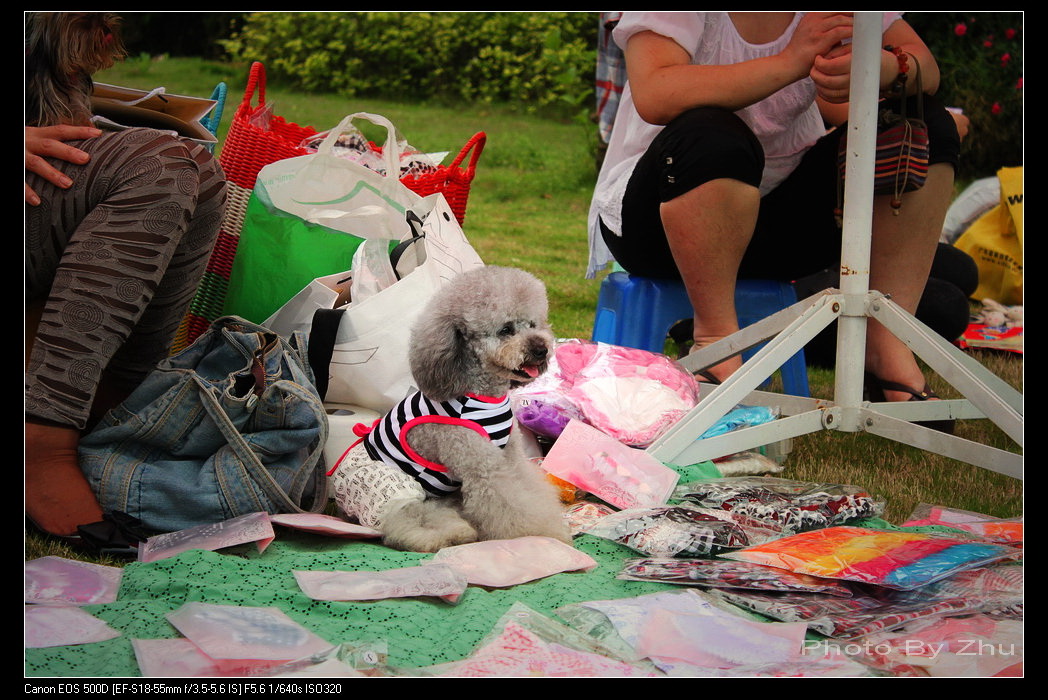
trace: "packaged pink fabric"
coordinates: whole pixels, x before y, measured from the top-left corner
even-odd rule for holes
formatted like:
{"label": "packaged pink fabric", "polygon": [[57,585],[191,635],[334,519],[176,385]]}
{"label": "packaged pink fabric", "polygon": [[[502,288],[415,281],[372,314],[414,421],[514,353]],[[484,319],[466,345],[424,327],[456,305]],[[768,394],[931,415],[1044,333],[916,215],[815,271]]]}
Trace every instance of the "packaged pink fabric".
{"label": "packaged pink fabric", "polygon": [[436,675],[444,677],[649,677],[656,675],[623,662],[589,652],[574,649],[555,643],[545,641],[533,632],[516,624],[508,623],[498,636],[479,649],[467,659],[447,666]]}
{"label": "packaged pink fabric", "polygon": [[351,539],[373,539],[381,537],[381,532],[375,529],[352,523],[333,516],[317,513],[291,513],[270,515],[271,522],[290,528],[326,535]]}
{"label": "packaged pink fabric", "polygon": [[84,644],[112,639],[120,636],[120,632],[77,606],[27,605],[24,609],[24,648],[38,648]]}
{"label": "packaged pink fabric", "polygon": [[437,597],[451,603],[457,603],[468,584],[463,575],[452,567],[436,564],[422,566],[405,567],[379,571],[293,571],[296,581],[305,594],[314,600],[335,601],[360,601],[407,597]]}
{"label": "packaged pink fabric", "polygon": [[[702,594],[688,588],[680,592],[655,593],[614,600],[588,601],[557,608],[556,613],[576,629],[596,636],[609,647],[623,645],[639,658],[648,657],[661,669],[670,669],[685,664],[701,668],[716,669],[747,665],[780,663],[800,660],[806,628],[803,623],[771,623],[754,621],[716,605]],[[614,630],[614,638],[608,633],[609,628]]]}
{"label": "packaged pink fabric", "polygon": [[571,419],[586,422],[627,445],[643,447],[651,443],[698,403],[699,387],[693,376],[665,355],[601,343],[572,340],[559,344],[547,371],[541,377],[513,395],[514,412],[520,422],[539,435],[557,438]]}
{"label": "packaged pink fabric", "polygon": [[[230,663],[221,663],[203,653],[195,644],[184,638],[171,639],[132,639],[131,643],[141,675],[145,677],[181,677],[185,678],[212,677],[227,675],[252,675],[259,670],[257,663],[246,662],[239,668],[234,668]],[[274,665],[280,662],[268,662],[263,668]]]}
{"label": "packaged pink fabric", "polygon": [[439,677],[654,677],[660,675],[652,665],[636,658],[626,659],[591,636],[538,613],[518,602],[512,605],[470,655],[462,660],[419,669],[415,675]]}
{"label": "packaged pink fabric", "polygon": [[599,430],[584,423],[572,420],[556,441],[541,465],[549,473],[618,508],[632,508],[656,506],[665,503],[671,495],[679,480],[679,474],[642,450],[629,447]]}
{"label": "packaged pink fabric", "polygon": [[175,532],[163,534],[148,538],[138,549],[138,560],[142,562],[151,562],[171,557],[191,549],[201,549],[213,551],[232,546],[253,542],[257,543],[258,551],[262,552],[275,537],[269,515],[263,511],[237,517],[217,523],[202,525]]}
{"label": "packaged pink fabric", "polygon": [[426,563],[446,565],[463,575],[470,584],[498,588],[511,586],[546,577],[558,573],[593,569],[598,564],[593,558],[553,538],[537,536],[527,536],[505,540],[492,540],[448,547],[440,550]]}
{"label": "packaged pink fabric", "polygon": [[24,569],[25,602],[36,604],[82,605],[108,603],[116,600],[123,573],[122,568],[106,566],[54,556],[46,556],[26,562]]}
{"label": "packaged pink fabric", "polygon": [[334,646],[293,620],[278,608],[248,607],[192,602],[188,602],[178,609],[167,614],[168,621],[185,637],[191,641],[210,658],[221,661],[226,660],[290,661],[326,651]]}
{"label": "packaged pink fabric", "polygon": [[986,540],[1017,547],[1023,547],[1023,517],[1003,519],[963,510],[925,504],[919,504],[904,526],[940,525],[963,530]]}
{"label": "packaged pink fabric", "polygon": [[934,677],[1005,677],[1022,675],[1024,662],[1024,637],[1023,622],[1014,620],[996,620],[982,613],[970,616],[921,620],[907,625],[899,630],[871,635],[864,640],[864,647],[877,667],[893,673],[906,673]]}
{"label": "packaged pink fabric", "polygon": [[710,608],[696,614],[683,615],[665,610],[654,610],[647,619],[638,639],[636,648],[639,653],[650,658],[678,659],[696,665],[711,668],[727,668],[765,663],[781,663],[799,660],[803,650],[803,643],[807,629],[805,623],[788,623],[754,622],[716,608]]}

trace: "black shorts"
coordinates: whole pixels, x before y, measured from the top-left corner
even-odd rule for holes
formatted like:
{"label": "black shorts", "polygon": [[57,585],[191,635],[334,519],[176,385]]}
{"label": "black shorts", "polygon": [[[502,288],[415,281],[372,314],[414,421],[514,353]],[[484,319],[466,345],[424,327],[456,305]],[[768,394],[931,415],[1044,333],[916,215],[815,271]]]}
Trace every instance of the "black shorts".
{"label": "black shorts", "polygon": [[[764,164],[763,149],[746,124],[732,112],[717,108],[697,108],[680,115],[661,130],[639,161],[627,185],[622,207],[623,236],[617,236],[601,224],[604,239],[617,262],[630,272],[647,277],[680,278],[661,224],[660,205],[712,179],[730,178],[759,187]],[[739,277],[790,281],[836,264],[840,257],[841,233],[834,213],[839,204],[838,143],[844,127],[830,132],[809,149],[796,169],[778,186],[762,198],[754,235],[741,263]],[[930,162],[957,165],[960,143],[953,118],[934,97],[925,96],[924,107],[930,138]]]}

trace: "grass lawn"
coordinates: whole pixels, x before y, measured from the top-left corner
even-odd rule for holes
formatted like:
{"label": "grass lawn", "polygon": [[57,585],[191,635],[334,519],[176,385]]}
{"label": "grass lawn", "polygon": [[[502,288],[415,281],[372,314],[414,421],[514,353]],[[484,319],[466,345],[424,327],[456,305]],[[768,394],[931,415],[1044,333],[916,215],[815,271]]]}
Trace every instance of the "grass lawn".
{"label": "grass lawn", "polygon": [[[378,113],[390,119],[413,146],[423,150],[457,152],[475,132],[484,131],[488,139],[480,159],[465,221],[465,232],[486,263],[522,267],[543,278],[549,290],[552,326],[559,337],[589,338],[600,280],[584,279],[587,256],[586,215],[596,171],[593,150],[595,126],[571,120],[556,120],[527,114],[526,110],[487,105],[419,105],[403,102],[340,98],[332,95],[295,93],[270,82],[266,87],[266,103],[287,120],[323,130],[336,126],[345,115],[360,111]],[[922,502],[972,510],[1001,517],[1022,515],[1023,482],[869,435],[824,431],[796,439],[783,477],[861,485],[888,501],[887,519],[900,523]],[[249,66],[184,59],[147,60],[137,57],[98,76],[99,81],[146,89],[163,86],[172,93],[208,96],[220,80],[229,86],[219,142],[244,94]],[[1023,356],[989,351],[976,356],[1002,378],[1021,389],[1023,378]],[[1017,452],[1018,448],[988,420],[959,422],[959,434]],[[833,372],[812,369],[809,377],[814,397],[833,398]],[[946,398],[957,394],[934,376],[931,385]]]}

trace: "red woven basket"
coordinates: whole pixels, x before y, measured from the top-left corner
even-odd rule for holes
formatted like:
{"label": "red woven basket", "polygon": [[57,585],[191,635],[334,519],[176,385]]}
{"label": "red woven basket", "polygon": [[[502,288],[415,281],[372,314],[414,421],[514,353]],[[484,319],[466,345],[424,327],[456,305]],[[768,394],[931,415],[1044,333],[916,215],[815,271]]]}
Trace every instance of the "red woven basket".
{"label": "red woven basket", "polygon": [[[255,62],[251,67],[243,101],[235,111],[228,133],[222,146],[219,159],[228,180],[238,186],[252,191],[259,172],[265,166],[282,159],[304,155],[309,152],[300,146],[303,140],[318,133],[314,128],[289,122],[274,113],[268,116],[266,127],[253,123],[253,119],[262,117],[266,109],[266,77],[263,63]],[[258,106],[251,104],[257,91]]]}
{"label": "red woven basket", "polygon": [[[476,173],[476,166],[486,142],[486,133],[479,132],[470,138],[458,154],[449,165],[438,165],[435,170],[415,176],[407,176],[401,179],[402,184],[423,197],[440,192],[448,202],[460,225],[464,223],[467,205],[472,183]],[[468,165],[461,166],[469,155]],[[377,152],[381,153],[381,148],[373,145]]]}
{"label": "red woven basket", "polygon": [[[273,162],[312,153],[299,145],[318,133],[316,129],[291,122],[275,114],[265,115],[266,74],[263,63],[255,62],[251,66],[243,100],[235,112],[218,158],[227,179],[227,207],[217,242],[198,290],[176,336],[172,351],[184,349],[222,315],[228,284],[248,202],[261,169]],[[404,185],[421,196],[442,192],[460,224],[464,222],[468,199],[477,164],[486,141],[486,134],[480,131],[469,140],[451,163],[416,177],[408,176],[400,180]],[[258,104],[252,105],[257,92]],[[468,155],[468,164],[462,166]]]}

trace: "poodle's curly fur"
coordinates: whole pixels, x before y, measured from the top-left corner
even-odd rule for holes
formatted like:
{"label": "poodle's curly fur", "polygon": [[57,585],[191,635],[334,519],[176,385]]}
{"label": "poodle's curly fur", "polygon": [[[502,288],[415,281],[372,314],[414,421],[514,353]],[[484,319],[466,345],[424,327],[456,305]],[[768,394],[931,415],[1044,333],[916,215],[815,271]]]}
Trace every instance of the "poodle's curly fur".
{"label": "poodle's curly fur", "polygon": [[[421,392],[431,400],[441,401],[470,394],[496,397],[505,395],[515,386],[528,383],[544,371],[555,342],[547,322],[548,302],[544,285],[535,276],[515,268],[487,266],[458,275],[442,287],[426,307],[412,331],[409,353],[412,374]],[[435,551],[443,547],[480,540],[505,539],[530,535],[547,536],[571,542],[558,492],[539,467],[527,459],[520,444],[520,429],[515,429],[508,444],[502,449],[467,427],[429,422],[410,429],[405,440],[423,458],[445,465],[462,486],[456,495],[409,503],[386,514],[381,527],[385,544],[410,551]]]}

